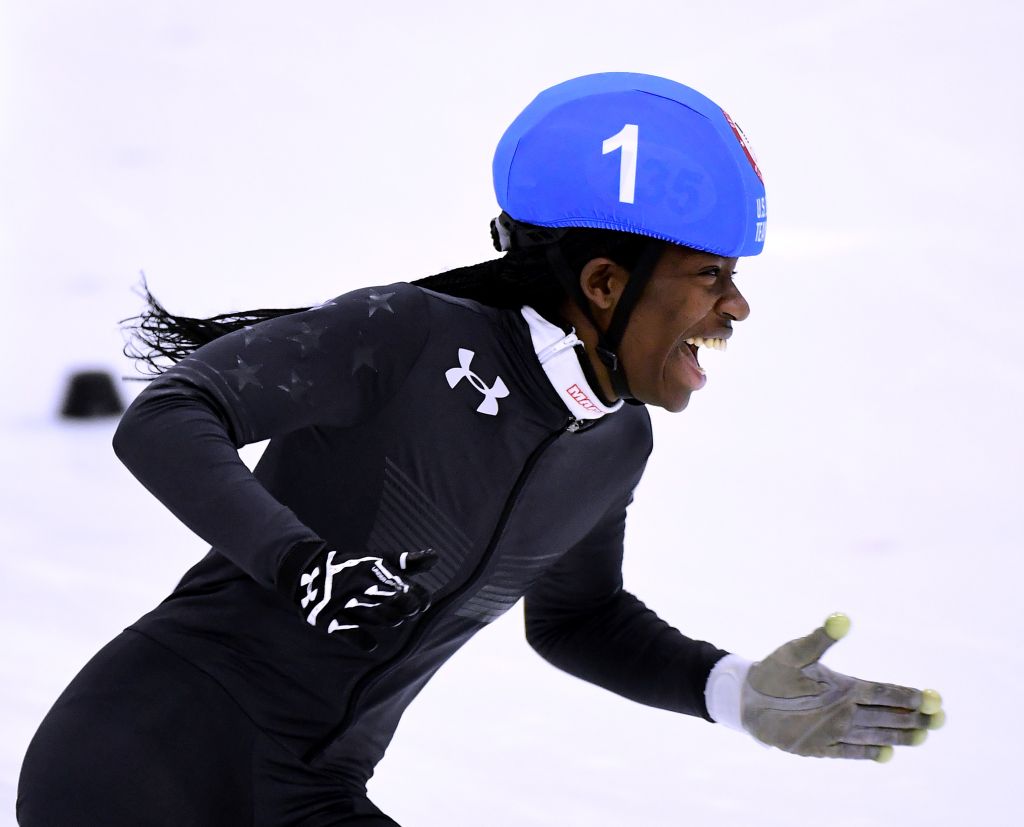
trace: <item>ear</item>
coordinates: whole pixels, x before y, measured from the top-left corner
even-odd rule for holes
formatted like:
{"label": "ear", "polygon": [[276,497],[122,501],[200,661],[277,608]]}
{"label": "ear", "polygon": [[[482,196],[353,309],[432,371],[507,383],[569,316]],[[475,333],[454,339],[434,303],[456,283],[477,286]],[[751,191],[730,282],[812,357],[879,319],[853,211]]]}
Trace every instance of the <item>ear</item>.
{"label": "ear", "polygon": [[609,258],[595,258],[586,263],[580,272],[580,285],[583,293],[596,310],[605,311],[613,310],[617,303],[629,278],[627,271]]}

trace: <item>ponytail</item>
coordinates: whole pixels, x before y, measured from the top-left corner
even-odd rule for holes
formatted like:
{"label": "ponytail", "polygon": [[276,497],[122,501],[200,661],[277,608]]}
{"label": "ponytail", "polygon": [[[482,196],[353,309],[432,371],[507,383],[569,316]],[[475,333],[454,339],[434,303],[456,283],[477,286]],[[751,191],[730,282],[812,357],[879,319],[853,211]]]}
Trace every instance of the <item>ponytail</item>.
{"label": "ponytail", "polygon": [[[502,257],[415,280],[412,284],[441,293],[471,300],[490,306],[513,309],[529,305],[548,318],[558,318],[566,296],[542,248],[509,251]],[[159,375],[203,345],[233,331],[278,317],[303,312],[310,307],[286,309],[261,309],[231,312],[203,319],[171,314],[153,297],[143,275],[142,293],[147,305],[142,313],[120,322],[127,335],[124,354],[138,363],[141,371],[152,376]],[[618,231],[575,228],[570,230],[557,242],[572,271],[578,274],[589,260],[600,257],[609,258],[628,270],[632,270],[650,238]]]}
{"label": "ponytail", "polygon": [[[164,372],[198,348],[226,334],[270,319],[302,312],[311,308],[307,307],[287,309],[258,309],[226,313],[203,319],[170,314],[152,294],[143,274],[141,290],[147,306],[139,315],[121,321],[122,330],[127,334],[124,354],[135,361],[142,372],[154,377]],[[165,359],[171,364],[161,364]]]}

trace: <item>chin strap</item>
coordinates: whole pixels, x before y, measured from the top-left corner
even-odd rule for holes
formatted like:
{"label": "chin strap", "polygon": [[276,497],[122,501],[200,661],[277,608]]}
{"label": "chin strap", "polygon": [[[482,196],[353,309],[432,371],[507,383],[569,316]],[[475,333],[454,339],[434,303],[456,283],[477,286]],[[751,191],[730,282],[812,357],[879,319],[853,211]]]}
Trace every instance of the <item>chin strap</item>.
{"label": "chin strap", "polygon": [[592,313],[590,304],[579,283],[579,278],[569,265],[557,243],[570,228],[549,228],[521,224],[503,211],[491,224],[492,240],[496,249],[502,251],[542,246],[551,269],[598,334],[596,350],[599,358],[606,368],[613,388],[618,397],[630,404],[643,404],[635,400],[630,390],[625,372],[617,353],[630,316],[651,275],[663,248],[662,243],[652,238],[644,248],[617,303],[607,330],[603,330]]}
{"label": "chin strap", "polygon": [[633,269],[618,301],[607,329],[603,331],[592,313],[590,304],[580,285],[578,277],[569,266],[559,248],[554,245],[547,246],[546,253],[548,261],[556,275],[598,334],[596,352],[607,370],[614,392],[629,404],[643,404],[636,401],[631,392],[623,365],[617,354],[630,316],[646,285],[661,253],[662,245],[653,239],[645,247]]}

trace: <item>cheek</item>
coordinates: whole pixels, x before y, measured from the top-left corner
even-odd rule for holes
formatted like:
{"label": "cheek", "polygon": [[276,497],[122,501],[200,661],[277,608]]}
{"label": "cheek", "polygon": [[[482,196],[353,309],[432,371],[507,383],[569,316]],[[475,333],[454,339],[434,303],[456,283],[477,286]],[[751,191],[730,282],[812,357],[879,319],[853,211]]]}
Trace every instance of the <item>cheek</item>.
{"label": "cheek", "polygon": [[621,349],[626,360],[631,382],[649,389],[662,386],[680,337],[692,329],[708,310],[704,301],[691,290],[667,289],[658,289],[661,285],[648,285],[654,289],[645,293],[631,315]]}
{"label": "cheek", "polygon": [[677,335],[691,325],[695,319],[706,312],[706,295],[697,285],[673,283],[659,286],[662,288],[653,290],[649,296],[644,296],[651,301],[645,303],[645,309],[651,316],[652,322],[666,329],[676,330]]}
{"label": "cheek", "polygon": [[638,366],[646,373],[659,372],[674,348],[679,336],[686,328],[682,325],[680,314],[669,307],[652,302],[644,307],[644,312],[635,314],[630,320],[623,344],[642,363]]}

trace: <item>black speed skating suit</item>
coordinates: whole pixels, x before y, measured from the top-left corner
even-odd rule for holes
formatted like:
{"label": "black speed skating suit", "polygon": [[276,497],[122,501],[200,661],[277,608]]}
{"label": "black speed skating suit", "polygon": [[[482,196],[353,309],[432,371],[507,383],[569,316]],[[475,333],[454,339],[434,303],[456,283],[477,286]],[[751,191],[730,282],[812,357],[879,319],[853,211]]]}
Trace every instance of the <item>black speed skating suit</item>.
{"label": "black speed skating suit", "polygon": [[[707,717],[703,693],[709,670],[725,652],[682,636],[622,588],[621,567],[626,509],[652,446],[650,422],[644,407],[625,406],[581,429],[540,364],[524,315],[399,284],[353,292],[309,311],[276,319],[215,339],[150,384],[126,413],[115,436],[115,450],[140,481],[178,517],[213,547],[164,602],[125,632],[178,659],[229,698],[264,737],[297,764],[360,796],[409,702],[457,647],[524,596],[528,640],[546,659],[569,672],[647,705]],[[349,555],[434,548],[440,562],[416,579],[433,593],[431,609],[400,627],[374,631],[381,645],[367,655],[303,623],[291,598],[298,561],[321,543]],[[237,446],[271,439],[253,474],[238,459]],[[253,823],[271,823],[257,811]]]}

